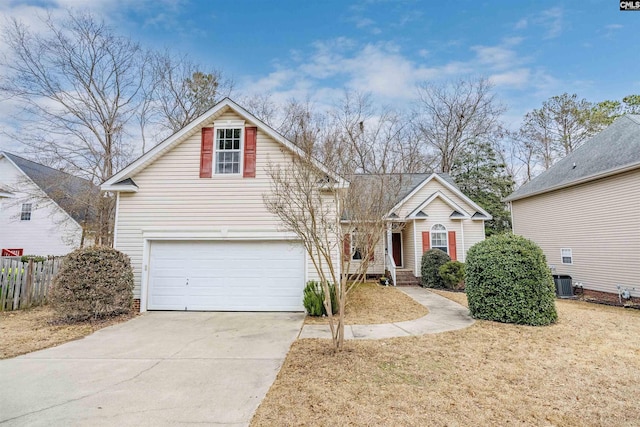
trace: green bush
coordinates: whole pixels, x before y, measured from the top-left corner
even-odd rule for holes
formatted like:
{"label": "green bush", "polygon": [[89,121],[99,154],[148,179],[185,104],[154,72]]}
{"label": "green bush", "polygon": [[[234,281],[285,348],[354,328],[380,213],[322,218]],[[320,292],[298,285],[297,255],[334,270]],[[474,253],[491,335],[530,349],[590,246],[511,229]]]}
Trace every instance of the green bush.
{"label": "green bush", "polygon": [[430,249],[423,254],[421,262],[421,283],[423,287],[437,288],[441,288],[445,287],[445,283],[439,273],[439,268],[443,265],[450,261],[450,257],[446,253],[439,249]]}
{"label": "green bush", "polygon": [[[307,312],[311,316],[326,316],[327,312],[324,306],[324,300],[325,294],[321,283],[314,281],[308,281],[303,292],[303,304]],[[336,288],[334,284],[329,284],[331,300],[331,308],[334,315],[338,310],[338,305],[336,295]]]}
{"label": "green bush", "polygon": [[42,262],[47,260],[47,257],[45,256],[29,255],[23,255],[21,258],[21,262],[23,263],[27,263],[30,261],[28,260],[33,260],[35,262]]}
{"label": "green bush", "polygon": [[464,288],[465,272],[465,267],[464,263],[457,261],[449,261],[440,267],[438,271],[440,276],[443,280],[447,288],[454,290],[459,290]]}
{"label": "green bush", "polygon": [[92,318],[103,318],[130,312],[133,304],[133,273],[128,256],[114,249],[106,247],[95,246],[88,248],[82,248],[74,251],[67,255],[58,273],[54,279],[49,296],[49,300],[56,311],[60,316],[69,320],[80,321]]}
{"label": "green bush", "polygon": [[466,291],[471,314],[476,318],[509,323],[532,325],[547,325],[557,320],[557,313],[555,305],[555,290],[554,283],[543,252],[535,243],[522,237],[511,234],[494,235],[488,239],[473,246],[468,252],[466,262]]}

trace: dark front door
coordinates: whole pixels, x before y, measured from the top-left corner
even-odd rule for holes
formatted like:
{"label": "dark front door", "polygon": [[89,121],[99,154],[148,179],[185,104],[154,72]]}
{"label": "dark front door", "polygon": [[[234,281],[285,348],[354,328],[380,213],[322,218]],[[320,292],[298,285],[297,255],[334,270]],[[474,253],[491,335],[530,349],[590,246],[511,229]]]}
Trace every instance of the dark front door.
{"label": "dark front door", "polygon": [[393,258],[396,266],[400,267],[403,265],[402,260],[402,240],[401,233],[392,233],[392,244]]}

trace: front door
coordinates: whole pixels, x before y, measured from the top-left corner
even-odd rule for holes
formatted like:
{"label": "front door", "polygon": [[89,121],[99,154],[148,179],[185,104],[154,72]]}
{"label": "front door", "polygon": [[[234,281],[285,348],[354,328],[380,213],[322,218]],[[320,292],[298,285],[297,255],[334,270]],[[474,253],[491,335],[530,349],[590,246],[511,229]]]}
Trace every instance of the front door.
{"label": "front door", "polygon": [[392,244],[393,258],[395,263],[397,267],[403,267],[402,258],[402,237],[401,233],[392,233]]}

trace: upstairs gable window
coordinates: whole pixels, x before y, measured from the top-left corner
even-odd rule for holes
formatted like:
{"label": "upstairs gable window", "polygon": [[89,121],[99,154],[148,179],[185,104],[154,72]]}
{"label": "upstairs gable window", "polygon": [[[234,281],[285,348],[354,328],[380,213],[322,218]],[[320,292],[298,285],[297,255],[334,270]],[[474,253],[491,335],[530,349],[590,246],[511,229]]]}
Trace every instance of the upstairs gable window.
{"label": "upstairs gable window", "polygon": [[242,128],[216,128],[215,149],[215,174],[239,174],[241,170],[240,168],[241,160],[241,148]]}

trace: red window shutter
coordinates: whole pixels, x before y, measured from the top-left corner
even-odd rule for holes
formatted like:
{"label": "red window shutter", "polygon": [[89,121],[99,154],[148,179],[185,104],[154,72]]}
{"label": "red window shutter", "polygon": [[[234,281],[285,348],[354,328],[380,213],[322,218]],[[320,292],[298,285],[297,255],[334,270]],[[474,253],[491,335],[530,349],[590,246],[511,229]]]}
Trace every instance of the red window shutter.
{"label": "red window shutter", "polygon": [[351,254],[351,241],[350,234],[346,233],[344,237],[343,242],[343,259],[346,261],[350,260]]}
{"label": "red window shutter", "polygon": [[375,259],[375,247],[373,244],[373,240],[372,236],[369,236],[368,239],[370,253],[369,256],[369,261],[374,261]]}
{"label": "red window shutter", "polygon": [[257,127],[246,127],[245,130],[244,158],[244,166],[243,177],[249,177],[254,178],[256,175],[256,147],[257,131]]}
{"label": "red window shutter", "polygon": [[458,260],[457,259],[456,239],[456,235],[455,231],[449,231],[448,234],[448,249],[449,255],[452,261]]}
{"label": "red window shutter", "polygon": [[422,252],[423,254],[430,249],[430,232],[426,231],[424,232],[422,232]]}
{"label": "red window shutter", "polygon": [[213,128],[202,128],[201,154],[200,171],[200,178],[212,178],[213,151]]}

